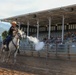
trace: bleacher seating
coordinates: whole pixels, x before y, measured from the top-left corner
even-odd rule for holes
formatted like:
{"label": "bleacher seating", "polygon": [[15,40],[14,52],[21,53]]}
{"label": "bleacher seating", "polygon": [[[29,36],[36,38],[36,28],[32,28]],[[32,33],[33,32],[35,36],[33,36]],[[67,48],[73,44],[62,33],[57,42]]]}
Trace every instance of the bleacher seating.
{"label": "bleacher seating", "polygon": [[[75,32],[71,32],[70,34],[66,32],[64,34],[64,44],[61,44],[61,38],[62,34],[60,31],[59,33],[57,32],[58,33],[53,32],[51,33],[52,37],[50,40],[45,39],[47,40],[45,43],[45,45],[43,49],[39,51],[46,51],[48,49],[49,52],[56,52],[57,49],[57,52],[61,52],[66,53],[68,52],[68,45],[71,45],[69,47],[71,53],[72,51],[75,52],[75,49],[76,47],[72,47],[75,46],[76,46],[76,45],[72,45],[76,43],[72,43],[76,41],[76,37],[73,33]],[[23,41],[21,41],[20,48],[22,50],[35,50],[34,45],[35,44],[29,41],[25,40]],[[45,41],[42,39],[47,38],[48,34],[47,36],[47,33],[39,33],[39,38],[37,38],[41,41]],[[36,35],[38,34],[35,34],[31,36],[35,37],[38,36]],[[66,34],[66,39],[65,37]],[[74,36],[74,37],[73,38],[73,36]],[[70,43],[71,44],[69,44],[69,43]],[[47,46],[47,44],[48,44],[48,45]]]}

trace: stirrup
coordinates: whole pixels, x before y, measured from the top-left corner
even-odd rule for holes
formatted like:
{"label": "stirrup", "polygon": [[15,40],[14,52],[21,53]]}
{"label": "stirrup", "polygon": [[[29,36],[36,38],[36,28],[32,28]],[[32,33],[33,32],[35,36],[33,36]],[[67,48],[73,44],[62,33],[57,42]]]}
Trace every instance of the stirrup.
{"label": "stirrup", "polygon": [[9,48],[6,48],[5,51],[9,51]]}
{"label": "stirrup", "polygon": [[4,44],[3,50],[8,51],[9,51],[9,48],[5,45]]}
{"label": "stirrup", "polygon": [[7,48],[6,45],[3,45],[2,51],[3,50],[5,50]]}

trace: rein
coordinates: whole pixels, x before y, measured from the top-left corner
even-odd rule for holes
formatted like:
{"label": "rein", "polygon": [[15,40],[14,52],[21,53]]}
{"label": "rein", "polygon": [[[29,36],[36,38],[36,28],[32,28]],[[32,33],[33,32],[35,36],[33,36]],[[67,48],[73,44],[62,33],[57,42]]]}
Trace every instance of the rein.
{"label": "rein", "polygon": [[[16,49],[17,49],[17,45],[13,42],[13,39],[12,42]],[[19,32],[17,35],[20,37],[20,36]]]}
{"label": "rein", "polygon": [[[15,53],[18,47],[14,42],[12,39],[12,44],[15,46],[16,50],[14,51]],[[18,32],[18,37],[20,37],[20,34]],[[18,39],[18,38],[17,37],[17,39]]]}
{"label": "rein", "polygon": [[12,42],[16,49],[17,49],[17,45],[15,45],[15,44],[12,39]]}

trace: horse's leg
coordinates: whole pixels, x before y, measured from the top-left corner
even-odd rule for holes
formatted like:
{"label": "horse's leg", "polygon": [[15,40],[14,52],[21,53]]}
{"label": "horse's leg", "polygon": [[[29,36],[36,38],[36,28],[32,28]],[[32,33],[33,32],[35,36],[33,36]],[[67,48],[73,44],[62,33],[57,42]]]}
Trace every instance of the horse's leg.
{"label": "horse's leg", "polygon": [[17,53],[20,54],[20,51],[19,48]]}
{"label": "horse's leg", "polygon": [[17,49],[14,54],[14,63],[16,63],[16,58],[18,51],[18,49]]}
{"label": "horse's leg", "polygon": [[11,61],[10,60],[10,49],[7,54],[7,62]]}
{"label": "horse's leg", "polygon": [[2,44],[0,52],[0,59],[2,57],[3,45],[4,44]]}
{"label": "horse's leg", "polygon": [[8,53],[8,58],[10,58],[10,50]]}
{"label": "horse's leg", "polygon": [[2,62],[7,62],[8,58],[8,51],[6,51],[6,47],[3,47],[1,51],[1,58]]}
{"label": "horse's leg", "polygon": [[17,46],[18,50],[17,53],[20,54],[19,46],[20,44],[20,40],[18,38]]}
{"label": "horse's leg", "polygon": [[1,62],[4,62],[5,60],[5,45],[2,44],[0,54]]}
{"label": "horse's leg", "polygon": [[6,58],[5,50],[6,49],[2,48],[1,53],[1,62],[5,62],[5,56]]}

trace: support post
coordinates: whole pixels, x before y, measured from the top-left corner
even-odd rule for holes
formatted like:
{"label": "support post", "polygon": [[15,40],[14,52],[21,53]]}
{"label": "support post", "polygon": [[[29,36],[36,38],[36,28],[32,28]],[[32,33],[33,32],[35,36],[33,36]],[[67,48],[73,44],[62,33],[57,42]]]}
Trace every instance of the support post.
{"label": "support post", "polygon": [[37,40],[39,37],[39,19],[37,19]]}
{"label": "support post", "polygon": [[48,35],[48,39],[50,39],[50,35],[51,27],[51,17],[49,17],[49,28]]}
{"label": "support post", "polygon": [[29,36],[29,21],[27,21],[27,36]]}
{"label": "support post", "polygon": [[64,16],[63,14],[62,21],[62,44],[64,40]]}

